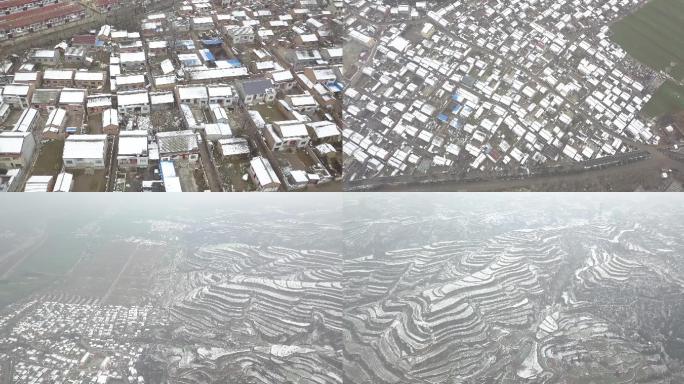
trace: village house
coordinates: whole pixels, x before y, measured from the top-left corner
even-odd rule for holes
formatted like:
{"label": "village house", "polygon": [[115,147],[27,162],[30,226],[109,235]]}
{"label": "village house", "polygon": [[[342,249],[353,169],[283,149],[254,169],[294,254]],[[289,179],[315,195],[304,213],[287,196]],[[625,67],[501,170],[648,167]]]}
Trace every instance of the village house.
{"label": "village house", "polygon": [[65,49],[63,54],[65,63],[70,63],[74,64],[83,63],[86,57],[86,49],[83,47],[77,46],[75,47],[69,47]]}
{"label": "village house", "polygon": [[323,143],[340,143],[342,136],[341,132],[335,123],[331,121],[318,121],[316,122],[310,122],[305,124],[307,128],[310,136],[313,142],[317,145]]}
{"label": "village house", "polygon": [[131,74],[129,75],[120,75],[116,76],[115,80],[116,86],[117,91],[126,91],[140,89],[145,89],[145,76],[142,74]]}
{"label": "village house", "polygon": [[146,56],[144,51],[139,51],[135,52],[121,52],[119,56],[119,66],[125,71],[142,71],[145,69],[146,61]]}
{"label": "village house", "polygon": [[227,107],[232,107],[237,104],[239,98],[237,93],[235,89],[232,85],[212,85],[207,87],[208,96],[209,104],[216,104]]}
{"label": "village house", "polygon": [[119,134],[119,127],[118,110],[110,108],[102,111],[102,129],[104,134],[111,135],[115,135]]}
{"label": "village house", "polygon": [[63,2],[65,3],[56,3],[9,14],[0,19],[0,40],[10,39],[26,35],[51,28],[81,19],[85,17],[85,9],[81,4],[77,3]]}
{"label": "village house", "polygon": [[112,94],[95,94],[93,95],[88,95],[86,101],[87,114],[94,114],[103,112],[104,110],[112,107]]}
{"label": "village house", "polygon": [[159,151],[160,161],[186,160],[194,162],[198,160],[199,156],[199,149],[196,134],[191,130],[183,130],[181,131],[176,131],[160,132],[156,134]]}
{"label": "village house", "polygon": [[62,172],[57,175],[55,179],[55,183],[53,187],[52,192],[71,192],[73,188],[74,182],[72,173]]}
{"label": "village house", "polygon": [[151,109],[152,111],[167,110],[174,108],[175,102],[174,93],[171,91],[164,91],[162,92],[150,92],[149,94]]}
{"label": "village house", "polygon": [[63,139],[65,134],[64,129],[67,121],[66,110],[60,108],[56,108],[51,111],[45,123],[42,136],[43,139]]}
{"label": "village house", "polygon": [[99,71],[95,72],[85,71],[76,71],[74,75],[74,86],[81,88],[85,88],[89,90],[96,90],[104,88],[105,82],[106,77],[104,72]]}
{"label": "village house", "polygon": [[8,104],[16,108],[25,108],[29,106],[29,100],[31,100],[33,93],[33,86],[29,84],[9,84],[2,89],[2,93],[3,101]]}
{"label": "village house", "polygon": [[38,64],[45,66],[50,66],[57,65],[61,58],[61,56],[58,50],[39,49],[35,49],[30,52],[29,57],[32,62]]}
{"label": "village house", "polygon": [[117,92],[117,106],[119,114],[124,115],[128,114],[129,115],[148,115],[150,111],[150,104],[148,92],[147,90],[134,90],[136,91]]}
{"label": "village house", "polygon": [[276,92],[270,79],[258,78],[260,79],[250,79],[236,82],[236,87],[243,103],[247,105],[251,105],[263,103],[271,103],[275,100]]}
{"label": "village house", "polygon": [[219,139],[218,142],[222,156],[225,158],[240,159],[245,159],[249,158],[251,152],[249,146],[247,139],[243,138],[236,137],[232,138]]}
{"label": "village house", "polygon": [[255,40],[255,33],[253,28],[249,26],[225,26],[224,29],[229,41],[231,45],[252,44]]}
{"label": "village house", "polygon": [[49,69],[44,71],[43,76],[42,86],[48,88],[55,88],[74,87],[74,70],[67,69],[61,70]]}
{"label": "village house", "polygon": [[60,93],[58,105],[62,108],[64,108],[68,111],[78,111],[83,112],[85,108],[85,102],[87,93],[85,89],[80,89],[64,88]]}
{"label": "village house", "polygon": [[258,156],[251,159],[249,171],[248,171],[250,178],[255,185],[258,191],[267,192],[273,192],[278,191],[281,185],[280,181],[270,162],[265,157]]}
{"label": "village house", "polygon": [[277,91],[282,92],[286,92],[292,89],[296,85],[296,81],[291,71],[289,70],[282,70],[268,73],[266,76],[271,79]]}
{"label": "village house", "polygon": [[310,139],[306,126],[302,122],[296,121],[278,121],[266,127],[267,128],[264,132],[264,137],[269,148],[273,151],[277,151],[288,150],[305,147],[309,143]]}
{"label": "village house", "polygon": [[40,83],[42,79],[42,72],[16,72],[12,81],[16,84],[30,84],[36,87],[40,86]]}
{"label": "village house", "polygon": [[16,13],[21,13],[30,10],[38,8],[43,7],[50,4],[57,3],[57,0],[8,0],[0,3],[0,15],[8,15]]}
{"label": "village house", "polygon": [[30,103],[32,107],[37,109],[43,112],[48,112],[55,108],[56,108],[59,97],[61,90],[59,89],[37,89],[33,92]]}
{"label": "village house", "polygon": [[19,168],[24,168],[31,164],[35,147],[35,140],[31,132],[0,132],[0,168],[8,169]]}
{"label": "village house", "polygon": [[148,165],[148,145],[147,130],[135,130],[133,131],[123,131],[119,133],[117,162],[119,167],[126,168],[146,168]]}
{"label": "village house", "polygon": [[66,169],[103,169],[105,166],[105,160],[107,148],[107,135],[101,134],[94,135],[71,135],[65,139],[63,153],[63,162]]}
{"label": "village house", "polygon": [[25,108],[19,118],[14,125],[12,130],[16,132],[33,132],[33,131],[37,125],[39,117],[39,110],[32,108]]}
{"label": "village house", "polygon": [[208,105],[209,101],[208,94],[206,86],[180,86],[176,88],[176,96],[179,104],[185,104],[199,106],[203,106]]}

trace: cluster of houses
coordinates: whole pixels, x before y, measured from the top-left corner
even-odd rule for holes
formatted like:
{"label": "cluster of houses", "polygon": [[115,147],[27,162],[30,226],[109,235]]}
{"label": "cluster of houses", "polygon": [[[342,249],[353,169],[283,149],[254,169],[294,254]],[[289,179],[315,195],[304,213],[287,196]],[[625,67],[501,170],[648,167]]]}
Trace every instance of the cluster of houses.
{"label": "cluster of houses", "polygon": [[[248,140],[243,128],[234,126],[243,114],[253,124],[269,152],[302,151],[317,165],[305,170],[285,169],[280,173],[279,164],[270,164],[271,168],[279,169],[279,183],[294,187],[329,181],[338,176],[332,168],[341,160],[340,102],[343,90],[341,36],[335,36],[334,29],[341,25],[342,3],[304,0],[264,6],[257,4],[233,6],[201,0],[188,0],[166,13],[149,14],[142,21],[139,31],[122,30],[105,24],[91,34],[78,35],[52,48],[32,48],[23,63],[5,62],[10,79],[1,89],[0,118],[11,111],[22,111],[19,121],[3,121],[11,130],[0,134],[0,169],[28,167],[39,142],[64,140],[63,165],[65,170],[106,169],[111,143],[115,141],[119,153],[113,154],[119,168],[145,168],[161,161],[198,161],[203,138],[224,157],[274,159]],[[251,177],[258,190],[269,190],[258,177]],[[174,116],[175,120],[159,122],[158,116]],[[299,183],[290,183],[292,171],[297,176]]]}
{"label": "cluster of houses", "polygon": [[0,3],[0,41],[6,40],[46,30],[61,25],[83,19],[86,15],[85,7],[79,3],[75,2],[56,0],[5,0]]}
{"label": "cluster of houses", "polygon": [[[154,310],[149,306],[107,306],[92,304],[81,304],[34,300],[28,303],[22,312],[16,313],[11,328],[0,340],[2,344],[8,348],[0,352],[0,359],[12,358],[11,372],[2,372],[14,383],[63,382],[75,380],[100,384],[125,380],[129,383],[144,384],[145,380],[135,367],[140,360],[144,349],[140,346],[126,342],[127,338],[140,336],[154,314]],[[71,337],[59,336],[62,332],[77,336],[81,341]],[[11,319],[13,317],[7,316],[0,321]],[[38,345],[43,345],[48,348],[48,352]],[[163,323],[163,319],[154,321]]]}
{"label": "cluster of houses", "polygon": [[[461,2],[417,3],[413,6],[390,6],[381,1],[358,0],[347,20],[349,43],[366,53],[375,52],[354,75],[355,81],[345,91],[345,122],[344,139],[345,169],[349,177],[359,180],[385,176],[409,176],[460,171],[496,174],[502,171],[600,159],[633,150],[623,138],[648,143],[658,142],[652,124],[639,113],[652,96],[653,88],[649,84],[655,73],[638,66],[609,38],[609,24],[640,5],[638,0],[615,1],[603,0],[587,5],[575,0],[558,1],[549,8],[546,3],[526,0],[477,5]],[[381,30],[376,27],[380,22],[388,26]]]}

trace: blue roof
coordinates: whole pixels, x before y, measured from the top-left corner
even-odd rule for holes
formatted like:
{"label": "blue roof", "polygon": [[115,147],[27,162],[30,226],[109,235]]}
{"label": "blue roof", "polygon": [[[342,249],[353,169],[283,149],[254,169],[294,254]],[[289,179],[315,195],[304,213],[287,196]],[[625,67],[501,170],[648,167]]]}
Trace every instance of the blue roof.
{"label": "blue roof", "polygon": [[329,83],[328,87],[331,91],[338,92],[344,90],[344,85],[339,82],[334,82],[330,84]]}
{"label": "blue roof", "polygon": [[200,51],[206,62],[207,61],[215,61],[215,58],[213,54],[208,49],[204,49]]}
{"label": "blue roof", "polygon": [[174,165],[172,161],[160,161],[160,167],[159,167],[161,174],[162,178],[171,177],[175,177],[176,175],[175,169]]}
{"label": "blue roof", "polygon": [[446,114],[442,113],[437,116],[437,119],[443,122],[447,122],[448,120],[448,116]]}
{"label": "blue roof", "polygon": [[466,99],[465,98],[465,97],[461,95],[457,92],[452,95],[452,100],[459,101],[457,102],[461,102]]}
{"label": "blue roof", "polygon": [[242,65],[240,61],[237,59],[232,59],[228,60],[228,63],[234,66],[238,67]]}
{"label": "blue roof", "polygon": [[202,40],[202,43],[206,46],[210,46],[221,45],[223,44],[223,40],[221,39],[215,38],[217,39],[206,39]]}

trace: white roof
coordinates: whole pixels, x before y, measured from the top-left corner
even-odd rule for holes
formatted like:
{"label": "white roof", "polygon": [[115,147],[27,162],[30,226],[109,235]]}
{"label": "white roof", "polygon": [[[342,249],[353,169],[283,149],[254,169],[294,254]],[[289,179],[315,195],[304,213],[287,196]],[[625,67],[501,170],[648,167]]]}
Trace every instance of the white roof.
{"label": "white roof", "polygon": [[109,108],[104,111],[102,115],[102,126],[105,127],[111,125],[113,125],[118,126],[119,122],[118,117],[118,113],[116,109]]}
{"label": "white roof", "polygon": [[14,126],[13,131],[23,132],[27,132],[38,117],[38,110],[31,108],[26,108],[22,113],[19,119]]}
{"label": "white roof", "polygon": [[51,181],[53,176],[45,175],[34,175],[29,178],[26,182],[24,190],[26,192],[47,192]]}
{"label": "white roof", "polygon": [[168,74],[174,71],[174,67],[173,64],[170,59],[164,59],[166,60],[162,61],[160,65],[162,70],[163,74]]}
{"label": "white roof", "polygon": [[200,17],[193,17],[192,21],[194,25],[195,24],[213,24],[213,21],[212,17],[208,16],[202,16]]}
{"label": "white roof", "polygon": [[174,103],[174,96],[172,92],[159,92],[157,93],[150,93],[150,101],[152,105]]}
{"label": "white roof", "polygon": [[17,154],[21,153],[24,141],[32,133],[28,132],[0,132],[0,153],[5,154]]}
{"label": "white roof", "polygon": [[182,192],[182,190],[180,182],[180,178],[176,176],[172,176],[174,177],[165,177],[164,179],[164,183],[165,191],[168,192]]}
{"label": "white roof", "polygon": [[44,49],[40,49],[35,51],[34,52],[32,56],[32,57],[41,58],[53,58],[56,56],[56,52],[53,50]]}
{"label": "white roof", "polygon": [[74,76],[74,80],[85,81],[100,81],[104,80],[104,73],[102,72],[79,71],[78,71],[77,71]]}
{"label": "white roof", "polygon": [[87,106],[90,108],[94,107],[107,106],[111,106],[112,104],[111,95],[109,94],[97,94],[95,95],[91,95],[87,97]]}
{"label": "white roof", "polygon": [[25,82],[36,81],[38,76],[38,72],[16,72],[14,76],[14,81],[17,82]]}
{"label": "white roof", "polygon": [[228,138],[226,139],[219,139],[218,142],[221,147],[221,153],[225,156],[236,155],[249,154],[250,152],[248,143],[245,138]]}
{"label": "white roof", "polygon": [[147,131],[145,130],[136,130],[132,131],[122,131],[119,136],[118,149],[118,155],[135,155],[146,154],[148,150]]}
{"label": "white roof", "polygon": [[74,70],[51,70],[49,69],[44,71],[43,78],[45,80],[68,80],[73,78],[74,76]]}
{"label": "white roof", "polygon": [[207,87],[209,97],[231,96],[235,94],[233,87],[229,85],[226,85],[222,86],[211,86]]}
{"label": "white roof", "polygon": [[293,95],[289,97],[291,101],[293,106],[318,105],[313,97],[314,96],[306,95]]}
{"label": "white roof", "polygon": [[52,110],[52,111],[49,115],[45,125],[47,127],[53,126],[57,127],[61,127],[64,124],[66,115],[66,110],[64,109],[59,108]]}
{"label": "white roof", "polygon": [[28,94],[30,87],[28,84],[9,84],[4,87],[2,94],[5,96],[25,96]]}
{"label": "white roof", "polygon": [[58,174],[56,178],[55,184],[53,188],[53,192],[71,192],[71,186],[73,178],[73,174],[64,172]]}
{"label": "white roof", "polygon": [[107,135],[101,134],[103,135],[71,135],[65,139],[63,154],[63,159],[103,159],[104,155]]}
{"label": "white roof", "polygon": [[120,63],[139,62],[144,62],[145,60],[145,53],[143,52],[121,52],[120,55]]}
{"label": "white roof", "polygon": [[163,40],[159,40],[161,41],[148,41],[148,47],[151,49],[166,48],[167,46],[167,41]]}
{"label": "white roof", "polygon": [[219,138],[217,137],[223,138],[232,137],[232,131],[230,125],[226,123],[212,123],[210,124],[205,124],[205,132],[208,137]]}
{"label": "white roof", "polygon": [[306,124],[313,129],[317,138],[321,138],[332,137],[340,135],[340,131],[334,122],[328,121],[322,121],[313,123]]}
{"label": "white roof", "polygon": [[258,183],[262,186],[274,183],[280,184],[279,180],[269,161],[263,157],[260,156],[253,158],[250,162],[251,167],[253,170]]}
{"label": "white roof", "polygon": [[177,87],[179,97],[181,100],[194,99],[207,99],[208,95],[206,86],[190,86],[186,87]]}
{"label": "white roof", "polygon": [[120,106],[137,105],[142,105],[149,104],[149,99],[147,91],[134,91],[130,92],[121,92],[117,93],[117,99],[119,107]]}
{"label": "white roof", "polygon": [[290,70],[282,70],[284,71],[271,72],[270,74],[274,82],[275,82],[291,81],[295,79]]}
{"label": "white roof", "polygon": [[135,74],[137,75],[120,75],[116,76],[116,81],[117,85],[119,85],[140,84],[140,83],[144,84],[145,80],[144,75],[140,74]]}
{"label": "white roof", "polygon": [[192,80],[208,80],[215,79],[234,78],[239,77],[248,76],[249,72],[246,67],[237,67],[235,68],[226,68],[206,69],[190,71],[189,73]]}
{"label": "white roof", "polygon": [[160,76],[154,77],[154,83],[156,86],[167,85],[175,84],[176,82],[176,77],[173,75],[170,75],[166,76]]}
{"label": "white roof", "polygon": [[297,137],[308,136],[308,132],[304,124],[291,124],[287,125],[283,125],[278,127],[280,131],[283,138],[288,138]]}
{"label": "white roof", "polygon": [[79,89],[72,89],[64,88],[61,92],[59,102],[61,104],[65,104],[84,103],[86,94],[85,90]]}

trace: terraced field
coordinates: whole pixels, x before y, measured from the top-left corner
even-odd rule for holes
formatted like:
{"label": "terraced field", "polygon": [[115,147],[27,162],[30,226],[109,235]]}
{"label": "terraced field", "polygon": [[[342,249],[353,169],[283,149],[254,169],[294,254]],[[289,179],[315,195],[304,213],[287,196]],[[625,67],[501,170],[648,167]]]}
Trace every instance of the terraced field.
{"label": "terraced field", "polygon": [[[345,290],[344,343],[345,350],[344,377],[348,383],[624,383],[640,382],[661,383],[681,382],[684,378],[680,357],[681,346],[669,347],[670,341],[681,339],[684,334],[680,320],[684,314],[684,264],[678,257],[684,249],[684,242],[672,225],[663,225],[655,218],[639,221],[598,218],[558,219],[569,214],[559,211],[540,213],[548,221],[563,221],[567,223],[506,230],[482,240],[439,241],[421,246],[346,257],[343,270]],[[402,225],[385,225],[384,240],[390,243],[392,229]],[[475,217],[461,212],[461,221],[470,221]],[[362,220],[347,226],[370,223]]]}
{"label": "terraced field", "polygon": [[[175,383],[231,382],[260,383],[342,383],[341,348],[343,295],[341,280],[341,255],[331,252],[312,250],[296,250],[279,247],[259,247],[240,244],[221,244],[201,247],[184,259],[179,266],[170,301],[170,320],[176,336],[193,342],[195,349],[163,349],[163,360],[173,362],[170,375]],[[183,362],[202,360],[203,364],[187,364]]]}

